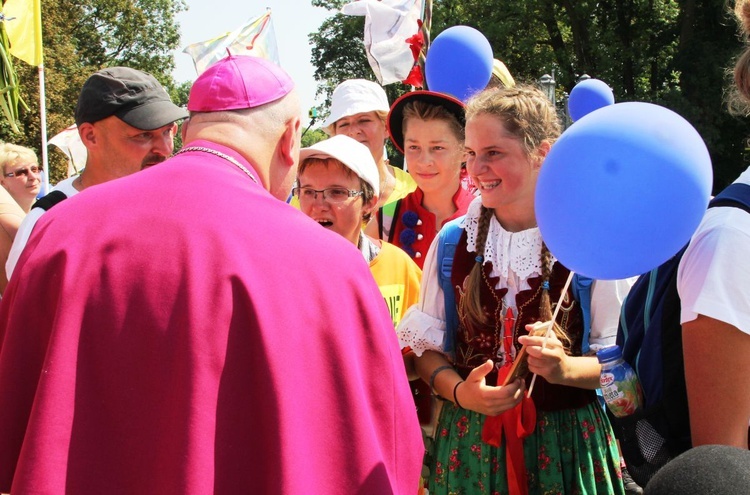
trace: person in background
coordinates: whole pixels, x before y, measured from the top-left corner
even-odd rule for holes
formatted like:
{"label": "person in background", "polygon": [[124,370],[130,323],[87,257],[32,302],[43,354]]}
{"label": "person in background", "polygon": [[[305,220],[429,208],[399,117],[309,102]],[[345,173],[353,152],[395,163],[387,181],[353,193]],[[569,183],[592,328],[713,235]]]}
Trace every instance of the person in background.
{"label": "person in background", "polygon": [[[426,255],[419,304],[408,311],[397,329],[401,345],[414,349],[416,371],[445,401],[438,419],[430,484],[430,494],[469,493],[473,494],[624,493],[618,455],[611,427],[594,391],[599,387],[600,367],[595,357],[581,355],[585,331],[583,310],[569,289],[563,300],[562,318],[548,338],[530,334],[534,322],[552,320],[552,301],[558,301],[570,272],[547,250],[535,221],[534,190],[543,161],[561,131],[555,108],[537,87],[521,86],[486,90],[466,102],[466,143],[467,171],[482,195],[471,203],[459,225],[462,230],[452,263],[451,278],[456,304],[447,309],[438,276],[443,260],[437,259],[437,239]],[[592,288],[589,343],[592,350],[615,343],[620,304],[617,281],[595,281]],[[524,346],[529,374],[509,375]],[[531,398],[525,397],[532,372],[538,374]],[[448,312],[457,314],[458,328],[447,328]]]}
{"label": "person in background", "polygon": [[113,67],[101,70],[91,75],[83,85],[75,111],[75,119],[80,138],[87,150],[87,159],[85,167],[81,174],[62,181],[29,212],[19,229],[5,265],[7,276],[11,277],[20,256],[36,223],[47,210],[59,202],[78,193],[86,188],[128,175],[166,160],[173,152],[177,121],[187,117],[187,112],[173,103],[166,91],[152,75],[139,70],[126,67]]}
{"label": "person in background", "polygon": [[0,148],[0,162],[2,174],[0,181],[3,187],[13,198],[25,213],[29,212],[41,189],[41,171],[36,153],[29,148],[9,143],[1,143]]}
{"label": "person in background", "polygon": [[391,320],[359,251],[284,202],[295,179],[300,146],[301,108],[289,74],[268,60],[247,56],[229,56],[215,63],[197,78],[190,91],[185,146],[164,164],[97,186],[58,205],[39,221],[0,307],[0,492],[39,493],[279,494],[286,493],[366,494],[413,493],[418,483],[423,446]]}
{"label": "person in background", "polygon": [[[750,214],[743,205],[750,190],[750,167],[712,201],[684,251],[640,278],[636,285],[638,297],[629,297],[623,308],[619,339],[629,351],[628,359],[638,371],[645,395],[645,406],[635,417],[613,420],[629,471],[648,493],[665,493],[669,482],[680,470],[670,467],[680,459],[699,459],[682,454],[703,445],[722,445],[748,450],[750,411],[750,292],[744,281],[750,276]],[[750,107],[750,48],[746,46],[734,66],[734,84],[730,91],[730,111],[744,117]],[[750,0],[737,0],[735,4],[735,13],[746,43],[750,29]],[[654,341],[670,343],[661,347],[648,347],[658,351],[655,357],[640,359],[645,355],[648,335],[662,336]],[[652,489],[652,480],[661,479],[659,490]],[[697,485],[691,492],[703,494],[704,489]],[[741,199],[737,203],[726,200],[733,197]]]}
{"label": "person in background", "polygon": [[418,301],[421,270],[405,252],[386,242],[368,237],[362,230],[376,209],[380,182],[377,167],[368,149],[363,145],[345,135],[337,135],[300,151],[300,164],[294,194],[299,200],[301,211],[324,227],[342,236],[358,248],[366,261],[387,305],[395,328],[408,308]]}
{"label": "person in background", "polygon": [[[427,250],[441,227],[448,221],[465,214],[468,206],[474,196],[470,188],[462,186],[464,126],[464,106],[460,101],[448,95],[426,91],[414,91],[401,96],[392,106],[387,118],[389,135],[396,148],[403,153],[409,174],[417,184],[417,188],[403,198],[378,211],[379,236],[401,248],[422,268]],[[433,433],[435,415],[439,404],[435,402],[428,386],[420,380],[413,380],[411,386],[420,420],[427,433]]]}
{"label": "person in background", "polygon": [[[386,128],[386,117],[389,111],[389,104],[384,90],[379,84],[365,79],[351,79],[343,82],[337,86],[332,95],[330,113],[323,124],[323,130],[331,136],[343,134],[354,139],[368,147],[378,167],[380,181],[378,207],[389,205],[413,191],[416,185],[410,176],[405,171],[390,165],[385,154],[385,143],[388,136]],[[371,236],[376,237],[377,228],[373,221],[367,231]]]}
{"label": "person in background", "polygon": [[436,235],[444,224],[465,214],[469,204],[475,196],[470,188],[462,186],[462,164],[464,157],[464,104],[447,94],[427,91],[414,91],[401,96],[393,105],[388,116],[388,128],[392,143],[403,153],[408,166],[408,172],[417,184],[417,188],[395,204],[390,212],[379,211],[380,236],[405,250],[422,269],[424,262],[424,256]]}
{"label": "person in background", "polygon": [[5,262],[7,258],[18,229],[25,215],[25,213],[8,192],[4,189],[0,187],[0,228],[2,231],[0,233],[0,295],[4,292],[8,280],[5,271]]}
{"label": "person in background", "polygon": [[0,227],[3,231],[0,235],[0,261],[2,265],[0,271],[0,295],[4,292],[8,279],[6,274],[5,265],[20,226],[24,218],[31,208],[41,188],[41,171],[36,153],[29,148],[9,143],[0,143],[0,160],[2,176],[0,180],[2,187],[0,198]]}
{"label": "person in background", "polygon": [[[748,424],[750,420],[750,318],[750,290],[744,282],[750,275],[750,214],[736,207],[709,208],[680,261],[677,277],[677,286],[681,307],[680,322],[682,326],[683,352],[692,445],[719,444],[748,449]],[[744,116],[750,106],[750,48],[746,47],[738,59],[734,69],[734,106]],[[750,1],[738,0],[735,5],[735,12],[746,41],[750,28]],[[746,169],[735,182],[750,185],[750,169]]]}

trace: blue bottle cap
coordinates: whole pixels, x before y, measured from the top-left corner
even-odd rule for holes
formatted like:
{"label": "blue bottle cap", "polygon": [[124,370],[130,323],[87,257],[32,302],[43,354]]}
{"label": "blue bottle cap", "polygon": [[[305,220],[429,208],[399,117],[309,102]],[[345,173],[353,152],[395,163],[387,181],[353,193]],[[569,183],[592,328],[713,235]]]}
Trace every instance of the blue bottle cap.
{"label": "blue bottle cap", "polygon": [[618,345],[612,345],[614,346],[604,348],[600,350],[596,353],[599,363],[603,363],[613,361],[622,358],[622,351]]}

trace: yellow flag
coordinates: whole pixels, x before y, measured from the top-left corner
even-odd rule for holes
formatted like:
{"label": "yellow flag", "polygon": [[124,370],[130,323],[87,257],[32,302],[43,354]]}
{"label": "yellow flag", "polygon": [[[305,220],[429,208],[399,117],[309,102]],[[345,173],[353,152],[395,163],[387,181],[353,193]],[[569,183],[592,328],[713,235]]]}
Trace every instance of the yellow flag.
{"label": "yellow flag", "polygon": [[40,66],[42,62],[42,32],[40,0],[7,0],[2,8],[5,19],[5,27],[10,43],[10,50],[11,54],[33,66]]}

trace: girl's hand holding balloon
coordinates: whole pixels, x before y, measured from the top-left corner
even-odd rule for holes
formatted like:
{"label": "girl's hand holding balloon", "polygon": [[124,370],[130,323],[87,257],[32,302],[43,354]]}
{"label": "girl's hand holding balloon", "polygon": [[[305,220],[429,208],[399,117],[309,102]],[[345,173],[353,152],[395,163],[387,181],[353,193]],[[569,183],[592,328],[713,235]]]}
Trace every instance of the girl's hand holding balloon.
{"label": "girl's hand holding balloon", "polygon": [[534,328],[539,326],[539,323],[532,325],[526,325],[526,329],[530,332],[531,335],[519,337],[519,343],[526,346],[526,351],[528,355],[527,363],[530,372],[535,373],[541,376],[550,383],[557,384],[565,383],[567,378],[570,373],[571,357],[566,354],[563,344],[551,330],[546,338],[544,333],[536,336],[531,336],[534,332]]}

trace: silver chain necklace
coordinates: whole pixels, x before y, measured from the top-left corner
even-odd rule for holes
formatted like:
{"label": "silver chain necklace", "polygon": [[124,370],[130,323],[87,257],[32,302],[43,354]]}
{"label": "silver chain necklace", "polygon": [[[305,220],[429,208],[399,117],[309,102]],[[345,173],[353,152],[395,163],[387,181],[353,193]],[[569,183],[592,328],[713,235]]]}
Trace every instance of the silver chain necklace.
{"label": "silver chain necklace", "polygon": [[259,185],[259,182],[245,166],[238,162],[235,158],[213,149],[205,147],[193,146],[191,147],[186,147],[181,149],[172,156],[176,156],[182,153],[193,151],[203,152],[211,154],[219,157],[224,159],[228,161],[237,167],[247,175],[252,181]]}

